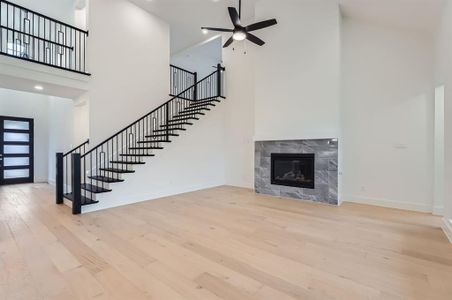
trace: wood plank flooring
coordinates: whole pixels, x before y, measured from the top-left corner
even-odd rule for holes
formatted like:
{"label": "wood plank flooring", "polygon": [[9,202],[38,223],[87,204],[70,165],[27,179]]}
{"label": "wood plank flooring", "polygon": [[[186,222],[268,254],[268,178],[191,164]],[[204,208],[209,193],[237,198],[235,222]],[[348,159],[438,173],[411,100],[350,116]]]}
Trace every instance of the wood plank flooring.
{"label": "wood plank flooring", "polygon": [[231,187],[221,187],[73,217],[68,207],[55,205],[53,187],[44,184],[0,186],[0,299],[148,299],[171,300],[176,299],[223,300],[364,299],[418,299],[423,300],[452,299],[452,248],[440,228],[440,219],[430,215],[355,204],[345,204],[341,208],[258,195],[249,190]]}

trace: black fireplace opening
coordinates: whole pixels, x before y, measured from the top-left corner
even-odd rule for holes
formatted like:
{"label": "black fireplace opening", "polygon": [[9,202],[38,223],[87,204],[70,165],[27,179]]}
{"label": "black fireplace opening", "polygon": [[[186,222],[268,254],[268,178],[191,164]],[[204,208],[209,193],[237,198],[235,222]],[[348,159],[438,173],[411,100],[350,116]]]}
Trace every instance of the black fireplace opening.
{"label": "black fireplace opening", "polygon": [[304,188],[313,189],[315,188],[315,154],[281,154],[273,153],[271,156],[271,184]]}

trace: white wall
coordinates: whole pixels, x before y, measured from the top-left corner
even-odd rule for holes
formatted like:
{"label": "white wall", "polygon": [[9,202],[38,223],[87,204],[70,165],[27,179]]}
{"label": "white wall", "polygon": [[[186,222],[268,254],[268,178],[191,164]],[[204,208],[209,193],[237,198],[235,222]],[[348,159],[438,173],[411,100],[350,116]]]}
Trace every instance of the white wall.
{"label": "white wall", "polygon": [[438,215],[443,215],[444,211],[444,185],[445,165],[444,138],[445,140],[444,131],[444,105],[445,89],[443,85],[441,85],[435,88],[435,103],[434,132],[434,189],[435,187],[434,195],[433,212]]}
{"label": "white wall", "polygon": [[0,89],[0,115],[29,118],[34,118],[34,182],[49,182],[53,183],[55,175],[54,171],[55,167],[55,153],[67,151],[72,138],[72,101],[68,99],[57,98],[48,96],[5,89]]}
{"label": "white wall", "polygon": [[76,0],[14,0],[13,3],[20,5],[48,16],[71,25],[74,25],[75,11],[75,6]]}
{"label": "white wall", "polygon": [[433,201],[433,121],[434,116],[433,77],[434,50],[432,36],[369,24],[365,22],[345,19],[343,23],[342,104],[343,156],[343,200],[431,212]]}
{"label": "white wall", "polygon": [[90,136],[92,144],[96,144],[129,124],[167,100],[169,81],[169,28],[167,24],[126,0],[96,0],[90,1],[89,12],[89,19],[90,41],[88,48],[89,66],[92,73],[91,84],[89,93],[90,129]]}
{"label": "white wall", "polygon": [[222,41],[221,37],[218,37],[195,46],[184,50],[171,56],[171,64],[183,68],[192,72],[198,72],[198,80],[199,80],[210,74],[216,70],[216,65],[222,62]]}
{"label": "white wall", "polygon": [[[254,144],[253,140],[254,132],[254,109],[255,105],[254,84],[254,52],[252,48],[246,55],[239,51],[234,51],[231,47],[224,49],[223,54],[224,63],[226,67],[225,78],[225,89],[226,94],[225,107],[223,112],[225,116],[224,135],[227,145],[224,150],[226,164],[225,173],[226,184],[230,185],[250,188],[254,188]],[[224,42],[230,37],[226,34]]]}
{"label": "white wall", "polygon": [[[74,134],[73,145],[79,145],[83,143],[90,138],[90,128],[89,99],[88,94],[86,94],[74,101],[74,116],[73,120],[74,124]],[[91,145],[94,146],[94,144]]]}
{"label": "white wall", "polygon": [[436,85],[445,85],[444,112],[444,150],[445,155],[444,193],[444,230],[452,243],[452,156],[452,59],[451,55],[452,51],[452,1],[444,0],[443,15],[438,30],[436,38],[436,54],[435,73]]}
{"label": "white wall", "polygon": [[338,4],[334,1],[314,1],[310,0],[296,1],[291,0],[275,1],[264,0],[256,3],[256,20],[263,20],[274,17],[278,20],[278,25],[258,32],[257,35],[267,42],[265,46],[256,49],[255,76],[255,140],[307,139],[312,138],[334,138],[339,137],[339,78],[340,56],[340,14]]}

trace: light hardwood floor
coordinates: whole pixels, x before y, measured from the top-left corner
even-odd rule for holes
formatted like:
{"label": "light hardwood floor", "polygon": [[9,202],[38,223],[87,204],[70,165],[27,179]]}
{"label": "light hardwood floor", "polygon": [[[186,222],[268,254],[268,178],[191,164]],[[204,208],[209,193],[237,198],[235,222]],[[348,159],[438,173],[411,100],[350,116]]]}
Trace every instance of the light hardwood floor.
{"label": "light hardwood floor", "polygon": [[72,216],[68,207],[55,205],[53,191],[49,185],[37,185],[0,186],[0,299],[157,299],[161,300],[184,299],[244,299],[248,300],[265,299],[277,300],[302,299],[419,299],[423,300],[452,299],[452,248],[440,228],[440,219],[431,215],[353,204],[335,207],[256,195],[251,190],[229,187],[221,187],[79,216]]}

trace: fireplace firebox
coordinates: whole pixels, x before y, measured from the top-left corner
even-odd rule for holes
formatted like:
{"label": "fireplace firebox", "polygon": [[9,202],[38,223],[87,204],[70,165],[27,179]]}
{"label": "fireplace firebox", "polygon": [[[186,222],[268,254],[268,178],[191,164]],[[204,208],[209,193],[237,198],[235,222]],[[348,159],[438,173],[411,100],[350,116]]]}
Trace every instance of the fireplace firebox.
{"label": "fireplace firebox", "polygon": [[296,187],[311,189],[315,189],[315,154],[289,154],[271,153],[271,184],[278,185]]}

